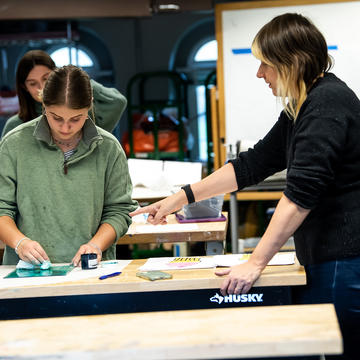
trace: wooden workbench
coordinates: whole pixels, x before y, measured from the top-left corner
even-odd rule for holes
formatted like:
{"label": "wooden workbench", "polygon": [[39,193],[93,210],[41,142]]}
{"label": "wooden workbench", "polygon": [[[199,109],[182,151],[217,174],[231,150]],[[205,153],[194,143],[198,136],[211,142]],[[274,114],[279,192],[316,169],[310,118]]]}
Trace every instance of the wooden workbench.
{"label": "wooden workbench", "polygon": [[[0,299],[29,298],[55,296],[102,294],[127,293],[138,292],[138,293],[158,291],[189,290],[206,289],[215,289],[219,288],[224,278],[214,275],[214,269],[194,269],[165,271],[172,274],[173,278],[168,280],[154,281],[147,281],[136,276],[139,267],[145,263],[146,259],[138,259],[132,261],[123,271],[121,276],[110,278],[105,281],[101,281],[97,277],[80,281],[43,285],[23,287],[10,287],[6,289],[0,289]],[[295,264],[286,266],[267,266],[260,277],[253,286],[255,287],[294,286],[306,284],[306,276],[303,268],[297,261]],[[1,266],[1,268],[9,268],[9,272],[16,266]]]}
{"label": "wooden workbench", "polygon": [[302,305],[233,309],[199,310],[91,316],[22,320],[0,321],[0,354],[8,359],[20,359],[27,356],[38,359],[128,359],[200,359],[266,357],[326,354],[337,354],[342,352],[342,341],[333,305],[329,304]]}
{"label": "wooden workbench", "polygon": [[[275,305],[286,305],[291,303],[290,287],[304,285],[306,281],[306,277],[303,267],[297,263],[289,266],[268,266],[254,285],[249,294],[255,298],[249,301],[243,301],[237,296],[221,297],[219,289],[224,278],[214,275],[214,269],[180,270],[166,271],[173,275],[172,279],[153,282],[136,277],[136,273],[145,260],[133,260],[123,271],[120,276],[100,281],[97,276],[86,280],[34,286],[10,287],[0,289],[0,319],[22,319],[34,317],[84,315],[97,315],[102,314],[170,310],[181,310],[254,306]],[[9,272],[15,267],[9,267]]]}

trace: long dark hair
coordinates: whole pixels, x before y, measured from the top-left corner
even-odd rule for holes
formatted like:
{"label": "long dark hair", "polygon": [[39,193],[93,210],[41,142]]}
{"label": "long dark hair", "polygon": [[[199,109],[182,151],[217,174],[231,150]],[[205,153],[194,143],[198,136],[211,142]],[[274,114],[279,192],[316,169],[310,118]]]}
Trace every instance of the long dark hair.
{"label": "long dark hair", "polygon": [[30,121],[31,120],[38,116],[35,106],[36,102],[32,97],[25,87],[25,82],[27,78],[30,71],[37,65],[42,65],[47,67],[51,70],[55,69],[56,65],[49,55],[45,52],[40,50],[31,50],[24,55],[19,62],[17,69],[16,76],[16,89],[19,101],[19,108],[20,106],[19,115],[20,119],[24,122]]}
{"label": "long dark hair", "polygon": [[73,65],[68,65],[56,69],[51,73],[47,81],[43,90],[43,102],[45,106],[58,105],[65,105],[72,109],[92,108],[92,91],[90,79],[87,73],[80,68]]}
{"label": "long dark hair", "polygon": [[[328,53],[327,44],[323,35],[311,21],[302,15],[294,13],[287,13],[276,17],[262,27],[253,40],[252,51],[257,58],[275,68],[278,74],[278,95],[281,96],[286,112],[295,119],[299,111],[301,106],[305,100],[308,92],[316,79],[331,68],[333,63],[331,58]],[[288,102],[284,103],[287,97]]]}

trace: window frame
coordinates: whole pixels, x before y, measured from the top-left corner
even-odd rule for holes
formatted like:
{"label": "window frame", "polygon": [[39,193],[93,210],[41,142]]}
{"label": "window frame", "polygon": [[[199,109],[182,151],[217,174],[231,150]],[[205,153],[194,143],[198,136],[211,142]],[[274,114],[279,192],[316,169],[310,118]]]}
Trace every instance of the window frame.
{"label": "window frame", "polygon": [[89,49],[86,46],[78,44],[61,44],[53,46],[52,46],[47,49],[48,54],[52,57],[53,53],[61,49],[66,48],[74,48],[78,50],[82,51],[90,58],[94,65],[90,66],[82,66],[81,64],[77,65],[73,63],[73,65],[79,66],[85,70],[89,73],[95,73],[99,71],[100,69],[100,65],[96,55]]}

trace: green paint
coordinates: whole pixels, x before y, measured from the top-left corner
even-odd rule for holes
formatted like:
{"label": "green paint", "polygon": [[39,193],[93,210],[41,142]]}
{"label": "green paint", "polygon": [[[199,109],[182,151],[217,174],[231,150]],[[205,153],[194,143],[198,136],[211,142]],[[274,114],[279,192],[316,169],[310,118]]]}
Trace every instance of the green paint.
{"label": "green paint", "polygon": [[74,268],[75,267],[68,265],[64,265],[66,266],[53,266],[49,269],[43,270],[38,267],[39,268],[29,269],[17,269],[13,271],[3,278],[15,278],[36,277],[61,276],[64,276]]}

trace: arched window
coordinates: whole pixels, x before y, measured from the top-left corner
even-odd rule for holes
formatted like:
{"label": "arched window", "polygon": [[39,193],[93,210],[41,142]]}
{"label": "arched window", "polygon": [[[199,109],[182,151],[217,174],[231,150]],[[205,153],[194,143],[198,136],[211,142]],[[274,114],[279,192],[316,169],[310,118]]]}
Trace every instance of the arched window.
{"label": "arched window", "polygon": [[62,66],[71,64],[74,65],[79,66],[87,72],[91,78],[98,78],[102,71],[101,67],[98,60],[97,56],[94,55],[93,52],[83,45],[73,45],[51,47],[47,51],[51,57],[55,62],[56,66]]}
{"label": "arched window", "polygon": [[94,62],[91,57],[87,52],[80,48],[70,47],[61,47],[51,53],[50,55],[58,67],[66,65],[71,64],[82,67],[94,67]]}
{"label": "arched window", "polygon": [[215,40],[210,40],[203,44],[196,52],[194,57],[194,61],[196,62],[200,62],[207,61],[205,62],[212,61],[217,61],[217,41]]}
{"label": "arched window", "polygon": [[188,98],[189,120],[190,130],[194,137],[194,146],[191,152],[191,159],[196,160],[207,161],[211,156],[211,151],[208,147],[207,125],[206,112],[205,82],[209,75],[216,69],[217,53],[217,43],[215,39],[215,26],[213,17],[205,18],[194,24],[185,31],[174,47],[169,64],[169,69],[185,74],[189,81],[188,90]]}
{"label": "arched window", "polygon": [[75,45],[77,46],[72,45],[51,47],[51,48],[47,50],[57,66],[59,67],[71,64],[78,66],[82,68],[88,73],[91,78],[97,78],[102,70],[98,60],[91,50],[86,47],[82,45]]}
{"label": "arched window", "polygon": [[51,45],[43,49],[53,58],[57,66],[62,66],[70,64],[82,67],[89,75],[93,79],[105,86],[110,87],[114,87],[115,83],[114,70],[111,53],[110,53],[108,48],[104,43],[101,37],[97,35],[94,31],[83,26],[79,26],[78,29],[79,39],[71,42]]}
{"label": "arched window", "polygon": [[209,39],[199,45],[194,50],[191,57],[189,59],[189,65],[192,69],[194,84],[195,82],[196,104],[197,113],[198,133],[199,159],[205,162],[208,158],[208,141],[207,130],[206,107],[206,89],[204,84],[207,76],[210,73],[216,68],[217,54],[217,41],[213,39]]}

